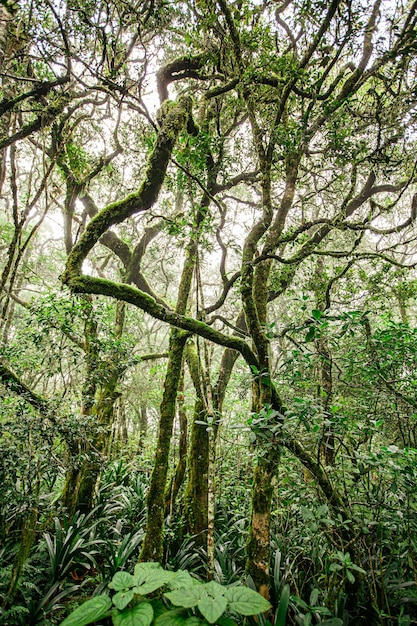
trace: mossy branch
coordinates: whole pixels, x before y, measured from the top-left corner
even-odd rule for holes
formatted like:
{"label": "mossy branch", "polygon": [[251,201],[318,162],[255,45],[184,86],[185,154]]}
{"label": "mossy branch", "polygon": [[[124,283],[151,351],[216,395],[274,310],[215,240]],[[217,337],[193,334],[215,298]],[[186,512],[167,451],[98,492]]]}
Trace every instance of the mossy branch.
{"label": "mossy branch", "polygon": [[241,354],[249,366],[253,366],[259,369],[259,363],[254,353],[249,346],[243,339],[227,335],[196,319],[182,315],[168,309],[156,302],[154,298],[139,289],[123,283],[115,283],[109,280],[82,275],[70,275],[66,281],[74,293],[84,293],[109,296],[121,301],[127,302],[139,308],[153,317],[178,328],[200,336],[219,345],[236,350]]}
{"label": "mossy branch", "polygon": [[26,384],[22,382],[18,376],[2,363],[0,363],[0,382],[10,391],[22,397],[27,402],[37,410],[43,414],[48,414],[50,417],[51,410],[48,401],[31,390]]}
{"label": "mossy branch", "polygon": [[137,213],[145,211],[152,207],[156,201],[165,178],[166,172],[177,137],[181,131],[186,125],[191,115],[191,109],[192,103],[190,97],[181,97],[176,103],[165,102],[158,112],[158,118],[160,126],[155,145],[149,158],[143,181],[138,190],[124,198],[108,205],[103,209],[91,220],[79,242],[74,246],[68,257],[66,270],[62,278],[63,282],[71,286],[72,276],[80,275],[82,263],[88,254],[100,238],[112,226],[120,223]]}
{"label": "mossy branch", "polygon": [[7,147],[50,125],[53,121],[62,111],[67,103],[65,99],[61,98],[59,102],[53,104],[40,113],[40,115],[33,121],[21,127],[21,129],[12,135],[6,137],[0,138],[0,151]]}
{"label": "mossy branch", "polygon": [[164,179],[169,161],[177,136],[186,125],[191,113],[191,101],[189,97],[179,98],[177,103],[165,102],[158,114],[160,127],[155,146],[150,157],[143,181],[138,191],[119,201],[108,205],[91,220],[79,242],[75,245],[68,257],[66,269],[61,279],[73,292],[106,295],[121,301],[130,303],[146,312],[155,318],[168,323],[173,326],[201,336],[222,346],[237,350],[250,366],[259,367],[256,356],[244,340],[226,335],[197,320],[172,311],[141,290],[128,285],[83,275],[81,270],[83,261],[98,240],[112,226],[139,212],[149,209],[156,201]]}
{"label": "mossy branch", "polygon": [[54,88],[69,82],[70,77],[66,75],[53,81],[42,81],[36,84],[36,86],[31,90],[21,94],[13,98],[3,98],[0,102],[0,116],[14,108],[19,103],[27,99],[32,98],[38,100],[42,97],[47,95]]}

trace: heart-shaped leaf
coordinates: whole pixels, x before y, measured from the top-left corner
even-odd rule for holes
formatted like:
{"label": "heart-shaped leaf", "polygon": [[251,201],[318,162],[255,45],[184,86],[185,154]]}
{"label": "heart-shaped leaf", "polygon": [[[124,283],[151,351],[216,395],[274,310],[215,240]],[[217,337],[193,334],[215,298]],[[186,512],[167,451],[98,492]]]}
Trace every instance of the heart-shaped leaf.
{"label": "heart-shaped leaf", "polygon": [[169,592],[168,592],[163,595],[168,598],[174,605],[186,608],[191,608],[197,605],[199,601],[202,597],[206,595],[203,589],[203,585],[199,584],[187,589],[184,588]]}
{"label": "heart-shaped leaf", "polygon": [[134,575],[135,593],[142,595],[148,594],[166,584],[174,578],[175,573],[170,571],[166,571],[157,563],[140,563],[135,566]]}
{"label": "heart-shaped leaf", "polygon": [[60,626],[86,626],[102,618],[106,614],[112,603],[110,597],[102,595],[91,598],[77,608],[62,622]]}
{"label": "heart-shaped leaf", "polygon": [[225,594],[226,588],[214,581],[207,582],[209,583],[204,584],[204,589],[207,593],[209,595],[213,597],[222,596]]}
{"label": "heart-shaped leaf", "polygon": [[185,626],[188,619],[188,613],[183,609],[174,609],[169,611],[166,611],[158,617],[155,621],[155,626]]}
{"label": "heart-shaped leaf", "polygon": [[114,604],[118,609],[122,611],[129,603],[133,598],[134,596],[134,591],[132,590],[125,590],[119,592],[113,596],[112,600]]}
{"label": "heart-shaped leaf", "polygon": [[193,585],[195,581],[191,576],[188,571],[180,570],[174,573],[174,577],[167,583],[171,589],[187,588]]}
{"label": "heart-shaped leaf", "polygon": [[217,595],[216,597],[206,596],[201,599],[198,604],[198,608],[201,613],[206,619],[209,623],[213,624],[217,621],[226,609],[228,603],[226,598],[222,595]]}
{"label": "heart-shaped leaf", "polygon": [[117,591],[122,591],[134,586],[135,581],[132,575],[128,572],[120,571],[114,575],[112,580],[109,584],[108,587]]}
{"label": "heart-shaped leaf", "polygon": [[148,626],[151,624],[153,617],[153,610],[151,605],[147,602],[143,602],[132,607],[127,608],[122,611],[114,611],[112,615],[113,626]]}
{"label": "heart-shaped leaf", "polygon": [[247,587],[239,586],[237,587],[227,588],[225,595],[229,603],[229,608],[237,613],[248,616],[262,613],[270,609],[271,605],[265,598],[255,591]]}

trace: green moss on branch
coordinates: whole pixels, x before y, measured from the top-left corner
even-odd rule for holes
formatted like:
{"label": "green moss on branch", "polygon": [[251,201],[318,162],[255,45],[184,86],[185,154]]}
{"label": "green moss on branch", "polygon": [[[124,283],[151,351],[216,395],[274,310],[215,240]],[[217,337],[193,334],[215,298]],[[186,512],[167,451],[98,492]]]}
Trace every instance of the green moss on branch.
{"label": "green moss on branch", "polygon": [[215,343],[238,351],[243,357],[249,366],[254,366],[259,370],[259,364],[255,355],[247,343],[239,338],[226,335],[203,322],[177,313],[167,309],[156,302],[154,298],[134,287],[123,283],[115,283],[109,280],[82,275],[71,275],[67,281],[73,292],[80,293],[99,294],[112,297],[118,300],[127,302],[139,308],[152,316],[173,326],[205,338]]}
{"label": "green moss on branch", "polygon": [[33,407],[43,414],[51,415],[51,408],[46,399],[33,392],[30,388],[21,381],[19,377],[6,366],[0,362],[0,382],[4,384],[10,391],[20,396]]}
{"label": "green moss on branch", "polygon": [[62,277],[62,281],[69,284],[72,276],[80,273],[83,261],[102,235],[106,233],[111,226],[122,222],[136,213],[148,210],[156,202],[166,174],[166,170],[177,138],[182,129],[186,126],[191,114],[192,103],[190,97],[182,97],[175,103],[164,103],[163,108],[160,112],[158,118],[161,124],[154,148],[149,158],[143,181],[137,191],[120,200],[108,205],[91,220],[79,242],[75,245],[68,257],[66,270]]}

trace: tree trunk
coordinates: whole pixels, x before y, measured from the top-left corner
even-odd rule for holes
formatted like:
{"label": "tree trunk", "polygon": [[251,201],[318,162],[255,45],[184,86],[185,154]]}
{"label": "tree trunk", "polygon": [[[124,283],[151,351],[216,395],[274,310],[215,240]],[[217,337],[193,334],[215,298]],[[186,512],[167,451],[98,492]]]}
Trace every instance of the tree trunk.
{"label": "tree trunk", "polygon": [[183,370],[178,388],[177,401],[179,424],[179,442],[178,459],[174,474],[167,489],[165,501],[165,516],[171,515],[175,508],[176,500],[179,491],[184,480],[187,464],[187,454],[188,426],[184,400],[184,372]]}
{"label": "tree trunk", "polygon": [[[17,590],[19,580],[35,540],[36,534],[36,528],[38,516],[38,511],[37,504],[32,505],[27,514],[22,529],[20,539],[19,548],[13,562],[11,577],[8,589],[2,605],[4,609],[13,598]],[[39,495],[39,491],[36,495]]]}
{"label": "tree trunk", "polygon": [[205,546],[207,534],[208,504],[208,459],[209,441],[207,429],[207,416],[204,405],[201,398],[197,398],[195,403],[188,458],[188,479],[185,494],[185,514],[187,525],[187,531],[191,534],[196,536],[196,545]]}
{"label": "tree trunk", "polygon": [[[187,334],[173,326],[170,334],[169,357],[165,379],[164,392],[160,409],[160,419],[154,465],[151,477],[147,501],[147,520],[145,536],[140,557],[140,561],[161,561],[163,554],[163,527],[165,507],[165,500],[170,444],[176,409],[176,400],[183,367],[183,357]],[[196,224],[186,249],[186,254],[178,291],[177,303],[175,313],[181,315],[185,314],[191,289],[197,257],[199,230],[207,209],[208,201],[207,197],[205,205],[201,204],[201,209],[196,216]]]}
{"label": "tree trunk", "polygon": [[[335,442],[334,419],[330,409],[333,393],[332,364],[332,359],[327,339],[324,334],[315,341],[319,360],[319,385],[318,390],[319,402],[321,403],[323,416],[323,432],[320,444],[320,456],[324,464],[332,466],[335,464]],[[323,257],[319,256],[316,261],[315,274],[312,286],[315,294],[316,308],[321,311],[325,311],[326,301],[325,295],[327,284]]]}
{"label": "tree trunk", "polygon": [[257,589],[264,597],[268,598],[270,581],[269,568],[270,544],[270,521],[272,500],[274,488],[274,481],[278,467],[280,456],[278,446],[265,456],[261,456],[254,471],[252,494],[252,508],[249,539],[247,545],[247,571],[252,578]]}
{"label": "tree trunk", "polygon": [[[77,509],[83,512],[88,512],[93,508],[96,486],[103,462],[109,456],[111,446],[115,404],[120,395],[116,388],[124,369],[118,361],[118,354],[108,360],[106,364],[100,361],[100,356],[98,352],[97,329],[91,300],[86,299],[85,304],[86,308],[85,337],[86,361],[87,369],[83,392],[83,400],[82,415],[94,416],[93,430],[88,441],[76,441],[78,455],[85,457],[80,466],[76,466],[68,472],[63,495],[63,502],[67,509],[67,513],[71,517]],[[125,303],[118,303],[116,312],[115,329],[115,337],[121,337],[123,333],[125,314]],[[97,371],[107,365],[106,372],[106,383]]]}
{"label": "tree trunk", "polygon": [[147,499],[147,519],[146,532],[140,556],[140,561],[161,561],[163,553],[162,541],[165,506],[165,495],[171,437],[176,408],[176,399],[182,368],[183,353],[186,340],[186,334],[175,329],[171,333],[169,349],[169,356],[165,380],[164,390],[160,410],[160,418],[154,464],[151,476]]}
{"label": "tree trunk", "polygon": [[148,425],[147,405],[146,400],[143,395],[140,400],[139,413],[139,431],[138,450],[138,454],[142,453],[144,446],[144,442],[147,435]]}
{"label": "tree trunk", "polygon": [[332,360],[326,337],[320,337],[316,343],[320,361],[319,365],[320,369],[320,400],[322,407],[324,422],[322,440],[320,445],[321,449],[321,457],[326,465],[334,466],[335,462],[335,441],[334,418],[330,410],[330,406],[332,399],[333,392],[332,375]]}
{"label": "tree trunk", "polygon": [[187,362],[194,387],[196,395],[190,439],[188,458],[188,479],[185,494],[185,515],[187,526],[187,531],[191,534],[196,536],[196,545],[205,546],[207,537],[208,493],[208,457],[209,445],[207,417],[203,395],[201,380],[201,367],[195,342],[187,344]]}

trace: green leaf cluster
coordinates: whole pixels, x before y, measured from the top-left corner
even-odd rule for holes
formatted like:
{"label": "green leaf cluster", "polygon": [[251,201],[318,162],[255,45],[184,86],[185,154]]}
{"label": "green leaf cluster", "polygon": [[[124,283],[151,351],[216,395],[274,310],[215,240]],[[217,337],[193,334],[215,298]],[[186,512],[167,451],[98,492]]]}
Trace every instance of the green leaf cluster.
{"label": "green leaf cluster", "polygon": [[[214,581],[203,583],[193,578],[187,570],[166,571],[157,563],[137,563],[133,575],[124,571],[116,572],[108,587],[116,592],[111,598],[107,595],[100,595],[91,598],[77,608],[62,622],[60,626],[86,626],[106,617],[111,617],[114,626],[191,626],[202,626],[210,624],[219,624],[219,626],[232,626],[236,624],[232,618],[222,616],[226,612],[247,616],[254,615],[268,611],[271,607],[270,603],[257,592],[243,586],[225,587]],[[169,589],[162,595],[174,608],[168,607],[157,597],[146,597],[165,587]]]}

